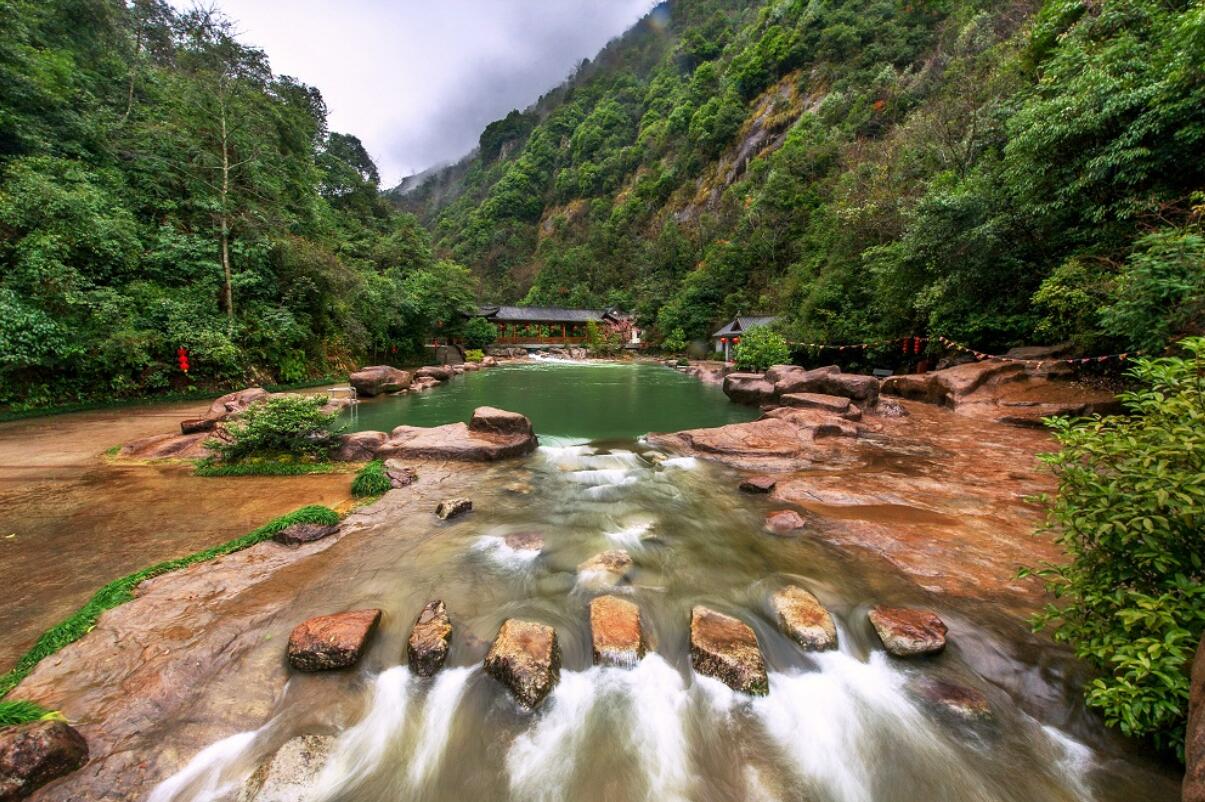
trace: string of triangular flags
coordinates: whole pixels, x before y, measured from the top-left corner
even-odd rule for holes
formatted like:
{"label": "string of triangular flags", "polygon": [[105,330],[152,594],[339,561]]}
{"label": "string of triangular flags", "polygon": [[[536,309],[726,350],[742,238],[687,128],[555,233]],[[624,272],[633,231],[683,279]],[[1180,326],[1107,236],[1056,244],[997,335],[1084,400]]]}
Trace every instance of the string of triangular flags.
{"label": "string of triangular flags", "polygon": [[[997,359],[1008,362],[1027,363],[1049,363],[1058,362],[1069,364],[1103,363],[1114,360],[1123,361],[1144,354],[1143,350],[1087,357],[1063,358],[1020,358],[982,352],[946,337],[940,335],[934,338],[948,349],[958,350],[972,355],[979,360]],[[834,350],[840,352],[866,349],[887,345],[900,344],[904,354],[920,354],[931,338],[927,337],[912,336],[911,337],[884,339],[859,343],[841,344],[798,342],[791,342],[790,345],[817,350]]]}

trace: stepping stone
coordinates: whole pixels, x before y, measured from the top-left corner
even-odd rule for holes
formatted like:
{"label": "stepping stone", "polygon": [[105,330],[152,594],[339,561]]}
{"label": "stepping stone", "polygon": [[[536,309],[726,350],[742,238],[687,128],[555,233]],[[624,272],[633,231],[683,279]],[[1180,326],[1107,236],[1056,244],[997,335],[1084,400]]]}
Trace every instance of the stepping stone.
{"label": "stepping stone", "polygon": [[274,535],[273,540],[278,543],[286,545],[298,545],[316,541],[326,537],[338,531],[338,525],[327,525],[311,523],[298,523],[285,528]]}
{"label": "stepping stone", "polygon": [[775,592],[771,599],[772,606],[778,616],[779,624],[784,632],[806,650],[822,651],[837,648],[837,631],[832,617],[813,594],[795,585],[790,585]]}
{"label": "stepping stone", "polygon": [[453,629],[442,600],[434,600],[425,605],[417,619],[408,639],[408,662],[411,668],[419,677],[432,677],[443,665],[448,653]]}
{"label": "stepping stone", "polygon": [[504,537],[504,541],[507,547],[517,551],[526,551],[539,552],[543,550],[544,544],[544,539],[539,533],[533,532],[510,533]]}
{"label": "stepping stone", "polygon": [[619,583],[630,571],[633,565],[633,559],[627,551],[622,549],[615,549],[602,552],[578,565],[577,569],[579,580],[593,586],[613,586]]}
{"label": "stepping stone", "polygon": [[89,755],[87,742],[80,733],[63,721],[48,720],[0,728],[0,800],[14,800],[23,799],[51,781],[75,771],[87,762]]}
{"label": "stepping stone", "polygon": [[354,665],[360,657],[370,636],[376,628],[382,614],[380,609],[364,609],[312,618],[296,626],[290,636],[287,649],[288,659],[292,667],[300,671],[311,672],[344,668]]}
{"label": "stepping stone", "polygon": [[794,536],[807,526],[807,521],[797,512],[793,510],[780,510],[769,513],[765,518],[765,528],[773,534],[785,537]]}
{"label": "stepping stone", "polygon": [[762,475],[747,478],[740,483],[739,488],[743,492],[755,494],[763,494],[771,492],[776,485],[776,477]]}
{"label": "stepping stone", "polygon": [[471,500],[467,498],[459,497],[452,499],[441,501],[436,508],[436,515],[442,520],[447,520],[460,515],[471,510],[473,505]]}
{"label": "stepping stone", "polygon": [[507,619],[501,626],[497,636],[484,660],[485,671],[508,688],[519,703],[527,709],[534,709],[544,700],[559,680],[561,656],[555,629],[544,624],[516,619]]}
{"label": "stepping stone", "polygon": [[593,658],[595,664],[613,666],[633,666],[646,654],[646,644],[643,634],[638,606],[632,602],[610,595],[594,598],[590,604],[590,618],[592,638]]}
{"label": "stepping stone", "polygon": [[885,648],[892,655],[903,657],[932,654],[942,651],[946,644],[947,627],[937,615],[929,611],[907,608],[896,608],[878,605],[869,610],[868,617]]}
{"label": "stepping stone", "polygon": [[756,636],[752,629],[740,620],[702,606],[692,608],[690,631],[690,654],[693,667],[698,673],[718,679],[736,691],[754,695],[768,695],[768,677]]}

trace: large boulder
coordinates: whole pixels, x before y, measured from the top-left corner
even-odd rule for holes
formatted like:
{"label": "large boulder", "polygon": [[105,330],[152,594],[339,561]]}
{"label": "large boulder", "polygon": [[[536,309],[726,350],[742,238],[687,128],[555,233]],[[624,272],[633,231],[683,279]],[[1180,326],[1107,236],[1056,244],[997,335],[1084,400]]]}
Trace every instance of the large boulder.
{"label": "large boulder", "polygon": [[443,365],[429,366],[419,368],[415,373],[415,377],[422,379],[434,379],[441,382],[451,379],[456,374],[451,367]]}
{"label": "large boulder", "polygon": [[356,390],[358,396],[373,397],[388,393],[397,392],[408,389],[412,380],[411,373],[386,365],[378,365],[363,368],[349,375],[349,382]]}
{"label": "large boulder", "polygon": [[287,654],[290,665],[297,670],[309,672],[345,668],[355,664],[359,659],[382,614],[380,609],[365,609],[315,617],[303,622],[295,627],[290,636],[287,649]]}
{"label": "large boulder", "polygon": [[734,402],[752,405],[758,405],[773,400],[775,394],[774,385],[767,381],[761,373],[729,373],[723,380],[723,392]]}
{"label": "large boulder", "polygon": [[519,703],[530,710],[538,707],[559,680],[561,656],[556,633],[552,626],[516,619],[507,619],[503,623],[484,660],[485,671],[508,688]]}
{"label": "large boulder", "polygon": [[506,436],[531,436],[533,433],[531,421],[524,415],[491,407],[478,407],[474,411],[468,425],[471,431]]}
{"label": "large boulder", "polygon": [[690,653],[692,665],[698,673],[718,679],[736,691],[756,695],[766,695],[769,690],[766,668],[755,634],[751,628],[740,620],[700,605],[692,608],[690,630]]}
{"label": "large boulder", "polygon": [[813,393],[788,393],[780,396],[779,401],[782,406],[807,409],[816,409],[853,419],[860,417],[861,413],[858,407],[847,397]]}
{"label": "large boulder", "polygon": [[409,635],[407,656],[410,667],[419,677],[432,677],[444,664],[449,650],[453,628],[442,600],[433,600],[425,605],[418,617]]}
{"label": "large boulder", "polygon": [[775,395],[780,396],[786,394],[806,392],[816,392],[808,389],[812,382],[824,375],[840,373],[840,369],[836,364],[808,370],[802,369],[787,371],[782,371],[774,374]]}
{"label": "large boulder", "polygon": [[1183,802],[1205,802],[1205,634],[1203,634],[1192,667],[1189,706],[1189,714],[1185,747],[1186,769],[1183,785]]}
{"label": "large boulder", "polygon": [[771,598],[771,605],[777,615],[780,626],[784,632],[806,650],[822,651],[837,648],[837,631],[833,618],[814,595],[798,586],[790,585],[775,592]]}
{"label": "large boulder", "polygon": [[902,657],[933,654],[942,651],[946,644],[947,627],[937,615],[929,611],[907,608],[896,608],[878,605],[869,610],[868,617],[885,648],[892,655]]}
{"label": "large boulder", "polygon": [[614,666],[632,666],[645,655],[646,645],[641,625],[639,606],[631,602],[611,595],[594,598],[590,604],[590,617],[593,659],[595,664]]}
{"label": "large boulder", "polygon": [[473,424],[456,423],[432,428],[401,426],[394,429],[389,438],[377,451],[376,458],[409,460],[418,459],[441,459],[467,461],[491,461],[528,454],[536,449],[538,442],[531,430],[530,421],[524,416],[484,407],[474,413]]}
{"label": "large boulder", "polygon": [[363,462],[373,460],[378,449],[387,441],[389,436],[385,432],[373,431],[364,431],[346,434],[341,437],[340,444],[332,454],[332,459],[337,461],[354,462]]}
{"label": "large boulder", "polygon": [[764,373],[764,379],[771,384],[775,385],[779,382],[791,377],[797,376],[807,372],[804,367],[793,365],[773,365]]}
{"label": "large boulder", "polygon": [[47,783],[75,771],[88,761],[88,747],[86,741],[78,732],[63,721],[50,720],[0,728],[0,802],[8,802],[26,798]]}
{"label": "large boulder", "polygon": [[307,797],[329,759],[337,741],[334,736],[307,734],[291,738],[269,759],[264,761],[246,781],[238,797],[238,802],[295,802]]}

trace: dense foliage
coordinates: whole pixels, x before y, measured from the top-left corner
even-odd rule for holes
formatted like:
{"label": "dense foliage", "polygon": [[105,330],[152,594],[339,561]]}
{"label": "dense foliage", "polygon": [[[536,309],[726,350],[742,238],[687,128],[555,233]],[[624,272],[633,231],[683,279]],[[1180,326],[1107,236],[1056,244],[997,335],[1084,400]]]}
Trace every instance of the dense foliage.
{"label": "dense foliage", "polygon": [[1183,341],[1189,358],[1141,359],[1131,372],[1143,388],[1123,395],[1128,414],[1077,422],[1061,419],[1051,421],[1062,451],[1044,457],[1059,479],[1058,493],[1050,502],[1048,526],[1072,559],[1067,565],[1049,566],[1040,571],[1059,601],[1040,616],[1038,624],[1055,623],[1055,637],[1072,643],[1079,655],[1093,662],[1102,673],[1087,689],[1087,702],[1128,735],[1146,736],[1182,757],[1189,695],[1189,668],[1205,625],[1205,551],[1201,547],[1205,525],[1205,337]]}
{"label": "dense foliage", "polygon": [[785,314],[790,335],[805,341],[855,342],[910,335],[944,335],[989,350],[1025,342],[1073,339],[1086,349],[1162,348],[1171,336],[1200,331],[1205,294],[1201,266],[1205,123],[1205,13],[1199,2],[1140,0],[1005,2],[970,0],[902,4],[878,0],[670,1],[528,110],[487,127],[478,155],[402,199],[434,225],[437,250],[473,267],[491,300],[627,307],[666,338],[678,331],[696,340],[739,311]]}
{"label": "dense foliage", "polygon": [[285,456],[314,460],[324,459],[337,444],[338,437],[333,428],[337,413],[323,411],[322,407],[328,402],[327,396],[317,395],[279,395],[251,405],[234,421],[225,425],[225,437],[209,439],[206,444],[225,463],[238,463],[252,458]]}
{"label": "dense foliage", "polygon": [[[0,0],[0,328],[0,403],[31,405],[247,382],[286,383],[341,370],[371,351],[409,355],[441,324],[453,325],[474,300],[471,278],[463,269],[435,260],[426,230],[379,197],[377,169],[356,137],[327,130],[324,100],[316,89],[272,73],[263,53],[238,43],[227,21],[209,11],[176,12],[159,0]],[[175,360],[178,348],[187,348],[191,371],[186,375]]]}
{"label": "dense foliage", "polygon": [[739,343],[735,347],[734,360],[739,370],[762,372],[774,365],[790,364],[790,353],[788,345],[783,335],[766,326],[756,326],[742,332]]}

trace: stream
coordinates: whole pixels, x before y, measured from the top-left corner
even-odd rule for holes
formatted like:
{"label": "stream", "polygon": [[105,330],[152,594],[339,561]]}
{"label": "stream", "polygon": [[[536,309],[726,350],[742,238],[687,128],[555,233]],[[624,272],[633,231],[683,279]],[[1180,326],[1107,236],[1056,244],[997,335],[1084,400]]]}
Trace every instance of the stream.
{"label": "stream", "polygon": [[[1002,675],[1041,677],[1046,669],[999,656],[1015,654],[1016,621],[926,594],[874,561],[861,560],[816,540],[771,537],[761,526],[768,502],[736,493],[731,471],[690,458],[667,457],[648,448],[636,433],[656,428],[621,391],[573,405],[554,393],[534,393],[525,407],[502,394],[488,403],[531,415],[545,444],[531,457],[486,469],[474,511],[418,542],[379,531],[354,584],[329,582],[329,610],[382,607],[383,625],[359,666],[348,672],[291,676],[267,723],[215,742],[151,792],[150,802],[241,800],[500,802],[637,800],[871,802],[1173,802],[1176,784],[1157,766],[1116,747],[1097,719],[1079,714],[1079,697],[1069,691],[1045,712],[1019,702],[997,680]],[[564,654],[560,682],[536,712],[525,711],[480,666],[501,621],[511,616],[554,625]],[[734,615],[753,627],[770,672],[768,696],[748,698],[690,669],[689,610],[697,603]],[[398,404],[362,405],[360,428],[382,428],[386,413],[401,423],[429,413],[434,423],[459,404],[479,404],[487,390],[564,369],[555,379],[627,385],[627,376],[601,367],[538,365],[469,375],[466,383]],[[929,605],[951,624],[951,643],[938,657],[904,661],[886,656],[865,616],[876,602]],[[633,668],[593,667],[587,603],[607,591],[639,604],[650,653]],[[816,594],[837,620],[839,649],[827,653],[806,653],[779,631],[768,598],[789,582]],[[446,667],[431,679],[418,678],[405,665],[405,639],[420,608],[433,597],[445,601],[455,629]],[[246,779],[285,744],[301,734],[323,736],[314,771],[298,771],[294,784],[248,794]],[[977,689],[992,703],[990,718],[965,718],[927,700],[924,689],[936,681]],[[578,574],[577,565],[602,551],[622,548],[635,565],[625,577]],[[702,395],[695,416],[751,418],[748,411]],[[541,535],[540,551],[508,546],[508,535]],[[976,649],[960,648],[960,635],[974,630]],[[678,374],[655,368],[673,388]]]}

